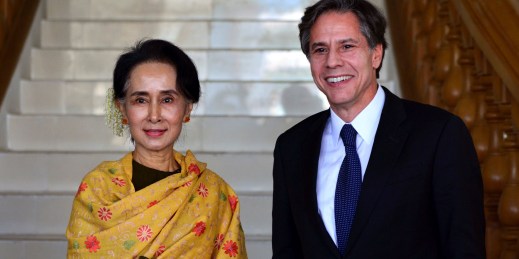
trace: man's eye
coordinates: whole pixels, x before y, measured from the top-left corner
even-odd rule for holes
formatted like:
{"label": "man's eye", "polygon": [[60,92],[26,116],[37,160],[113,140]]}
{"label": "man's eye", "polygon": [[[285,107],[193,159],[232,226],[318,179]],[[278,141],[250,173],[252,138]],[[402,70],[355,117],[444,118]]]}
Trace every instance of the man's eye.
{"label": "man's eye", "polygon": [[352,45],[344,45],[345,50],[346,49],[349,49],[353,47]]}
{"label": "man's eye", "polygon": [[317,53],[322,53],[326,51],[325,48],[317,48],[313,51]]}

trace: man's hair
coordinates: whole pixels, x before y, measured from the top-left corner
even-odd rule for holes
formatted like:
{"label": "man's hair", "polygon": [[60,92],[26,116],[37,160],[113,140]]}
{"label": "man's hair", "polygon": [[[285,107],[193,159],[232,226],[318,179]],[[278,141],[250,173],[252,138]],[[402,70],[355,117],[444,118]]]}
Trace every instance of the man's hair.
{"label": "man's hair", "polygon": [[[307,7],[299,25],[299,37],[302,51],[309,59],[309,49],[310,33],[311,29],[320,15],[331,12],[344,13],[352,12],[358,19],[361,33],[366,38],[369,48],[374,49],[378,44],[382,44],[383,50],[382,60],[388,44],[385,38],[386,24],[386,20],[382,13],[377,8],[367,1],[363,0],[321,0],[311,6]],[[379,72],[382,66],[382,62],[376,72],[377,78],[379,77]]]}

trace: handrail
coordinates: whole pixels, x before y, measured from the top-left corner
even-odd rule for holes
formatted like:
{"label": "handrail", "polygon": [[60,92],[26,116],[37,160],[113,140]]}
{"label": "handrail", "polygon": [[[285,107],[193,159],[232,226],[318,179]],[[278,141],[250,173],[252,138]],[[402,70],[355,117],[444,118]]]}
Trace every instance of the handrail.
{"label": "handrail", "polygon": [[28,34],[40,0],[20,0],[14,1],[4,0],[0,0],[0,106],[1,106],[17,64],[19,58],[23,49],[24,43]]}
{"label": "handrail", "polygon": [[476,43],[483,52],[491,64],[502,79],[515,100],[519,100],[519,5],[517,0],[497,0],[493,1],[481,0],[462,0],[453,2],[463,21]]}

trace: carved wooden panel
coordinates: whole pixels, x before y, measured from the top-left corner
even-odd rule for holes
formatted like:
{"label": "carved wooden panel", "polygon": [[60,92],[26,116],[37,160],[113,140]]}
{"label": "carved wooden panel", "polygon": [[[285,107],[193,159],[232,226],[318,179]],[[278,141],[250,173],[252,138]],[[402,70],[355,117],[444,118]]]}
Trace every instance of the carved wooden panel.
{"label": "carved wooden panel", "polygon": [[453,112],[462,118],[470,130],[481,165],[485,196],[484,200],[486,221],[487,258],[519,258],[519,104],[519,5],[513,0],[498,0],[494,1],[476,0],[404,0],[386,2],[388,11],[395,52],[400,73],[401,88],[405,97],[438,106]]}

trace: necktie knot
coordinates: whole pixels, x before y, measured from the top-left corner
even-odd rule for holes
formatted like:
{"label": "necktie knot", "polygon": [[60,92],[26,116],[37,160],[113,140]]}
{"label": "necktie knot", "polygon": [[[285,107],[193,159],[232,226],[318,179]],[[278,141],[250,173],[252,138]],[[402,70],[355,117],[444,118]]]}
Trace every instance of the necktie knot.
{"label": "necktie knot", "polygon": [[342,128],[340,134],[341,137],[345,146],[348,146],[356,148],[356,137],[357,133],[356,131],[351,124],[345,124]]}

